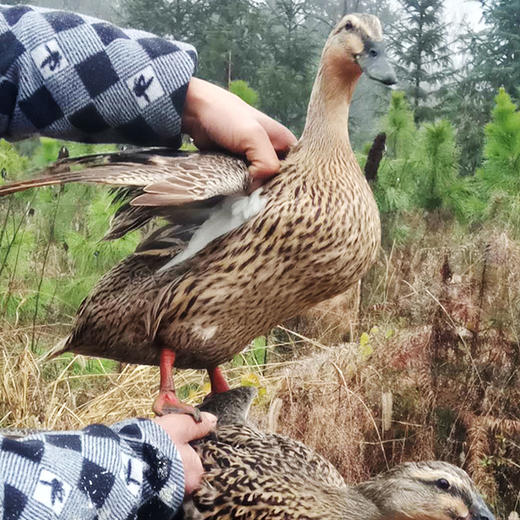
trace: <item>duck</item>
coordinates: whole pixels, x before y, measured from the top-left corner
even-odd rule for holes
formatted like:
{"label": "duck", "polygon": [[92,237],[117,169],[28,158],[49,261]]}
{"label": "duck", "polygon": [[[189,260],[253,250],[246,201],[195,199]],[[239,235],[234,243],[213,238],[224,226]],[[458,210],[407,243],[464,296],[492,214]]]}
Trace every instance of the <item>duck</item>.
{"label": "duck", "polygon": [[226,392],[209,396],[199,407],[218,416],[217,430],[206,437],[192,444],[201,458],[205,471],[201,485],[179,513],[175,520],[243,519],[284,520],[289,518],[311,520],[493,520],[494,516],[466,472],[448,462],[438,461],[405,462],[364,482],[353,485],[347,484],[332,464],[304,444],[279,434],[261,431],[248,420],[248,411],[257,392],[253,387],[238,387]]}
{"label": "duck", "polygon": [[106,238],[115,239],[160,217],[168,222],[145,238],[136,251],[105,274],[80,306],[71,332],[54,351],[55,355],[68,351],[130,363],[160,366],[159,394],[152,407],[157,415],[181,410],[199,420],[198,410],[176,397],[172,368],[207,369],[213,394],[230,389],[219,366],[244,349],[251,340],[311,306],[345,291],[362,277],[375,261],[380,243],[380,225],[378,209],[371,190],[357,162],[349,141],[348,124],[349,107],[356,83],[363,72],[376,81],[392,86],[396,76],[385,54],[381,23],[375,15],[351,14],[344,17],[332,31],[325,44],[309,102],[305,127],[301,137],[281,163],[279,174],[252,192],[247,165],[242,158],[222,153],[183,152],[157,148],[61,159],[46,170],[41,177],[0,187],[0,196],[35,187],[76,182],[107,184],[118,189],[116,199],[122,204],[116,213]]}

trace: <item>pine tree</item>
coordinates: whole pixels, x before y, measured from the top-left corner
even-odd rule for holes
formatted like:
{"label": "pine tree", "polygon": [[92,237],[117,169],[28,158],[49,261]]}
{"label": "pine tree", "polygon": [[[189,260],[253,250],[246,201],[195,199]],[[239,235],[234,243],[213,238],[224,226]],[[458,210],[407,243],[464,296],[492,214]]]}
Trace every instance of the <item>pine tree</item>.
{"label": "pine tree", "polygon": [[413,114],[403,92],[393,92],[389,111],[382,126],[387,136],[387,153],[380,164],[375,187],[375,196],[381,212],[386,213],[406,211],[412,208],[415,189],[415,176],[411,156],[417,136],[417,131],[413,119]]}
{"label": "pine tree", "polygon": [[200,76],[228,88],[231,81],[238,79],[248,81],[256,90],[258,83],[258,69],[265,58],[265,35],[267,30],[265,16],[259,5],[254,4],[247,0],[221,0],[208,2],[210,6],[202,22],[202,27],[198,31],[194,42],[199,52],[199,68],[198,72]]}
{"label": "pine tree", "polygon": [[473,36],[471,43],[473,51],[476,76],[487,88],[489,93],[489,86],[493,92],[502,86],[515,100],[520,98],[520,48],[519,28],[520,24],[520,0],[486,0],[482,2],[484,20],[487,25],[486,29]]}
{"label": "pine tree", "polygon": [[439,120],[433,123],[425,123],[417,130],[412,111],[403,92],[393,92],[389,113],[384,122],[384,130],[387,135],[387,151],[380,165],[375,188],[375,194],[380,210],[384,213],[398,213],[418,208],[428,211],[432,211],[442,208],[452,210],[457,216],[462,215],[465,209],[463,205],[467,197],[467,187],[464,179],[458,177],[459,155],[455,140],[455,130],[448,120]]}
{"label": "pine tree", "polygon": [[457,144],[460,150],[460,175],[465,176],[472,176],[481,163],[484,140],[484,126],[489,120],[492,104],[492,100],[487,92],[479,90],[471,71],[465,66],[459,73],[453,83],[446,88],[442,88],[439,92],[439,98],[443,100],[438,112],[444,117],[448,118],[456,127]]}
{"label": "pine tree", "polygon": [[468,61],[458,72],[455,81],[442,95],[443,102],[440,107],[443,115],[451,120],[457,126],[457,141],[461,151],[461,175],[473,175],[481,163],[484,143],[484,126],[489,120],[493,104],[493,96],[502,85],[513,99],[520,100],[520,41],[518,37],[518,28],[520,24],[520,0],[483,0],[481,4],[486,25],[484,29],[477,32],[471,30],[462,36],[463,52]]}
{"label": "pine tree", "polygon": [[211,0],[121,0],[123,15],[127,24],[135,28],[149,31],[160,36],[168,36],[192,43],[198,47],[204,33],[205,26],[210,12],[210,6]]}
{"label": "pine tree", "polygon": [[417,172],[416,199],[418,206],[429,211],[441,208],[448,208],[458,201],[451,200],[455,195],[453,189],[457,185],[458,153],[455,142],[454,127],[446,120],[439,120],[433,123],[425,124],[420,128],[418,145],[414,153],[417,166]]}
{"label": "pine tree", "polygon": [[446,30],[442,17],[443,0],[398,0],[402,10],[402,14],[397,22],[392,25],[390,32],[390,42],[392,50],[397,57],[396,64],[400,80],[408,83],[407,91],[411,99],[416,121],[429,120],[433,119],[435,115],[431,109],[433,104],[431,98],[436,89],[446,76],[451,63],[450,52],[447,45]]}
{"label": "pine tree", "polygon": [[389,0],[307,0],[309,15],[326,26],[324,30],[326,36],[330,31],[342,17],[349,13],[369,13],[378,16],[384,25],[394,21],[395,15]]}
{"label": "pine tree", "polygon": [[482,204],[482,217],[486,219],[492,219],[504,224],[518,237],[520,230],[520,112],[503,87],[495,99],[496,104],[492,114],[492,119],[485,129],[484,161],[482,167],[477,171],[475,182]]}
{"label": "pine tree", "polygon": [[482,167],[478,172],[478,177],[489,196],[493,192],[499,191],[512,195],[520,194],[520,113],[505,90],[501,88],[495,99],[496,104],[492,114],[492,120],[485,128],[486,143],[484,149],[484,162]]}
{"label": "pine tree", "polygon": [[267,0],[262,10],[267,19],[265,38],[265,58],[258,72],[258,86],[261,102],[261,108],[281,121],[298,134],[302,131],[304,125],[307,105],[316,71],[321,42],[309,27],[309,13],[306,0]]}
{"label": "pine tree", "polygon": [[404,92],[398,91],[392,92],[390,107],[384,123],[384,128],[387,135],[387,139],[388,155],[394,158],[399,158],[408,159],[414,145],[413,138],[416,132],[413,113],[407,100]]}

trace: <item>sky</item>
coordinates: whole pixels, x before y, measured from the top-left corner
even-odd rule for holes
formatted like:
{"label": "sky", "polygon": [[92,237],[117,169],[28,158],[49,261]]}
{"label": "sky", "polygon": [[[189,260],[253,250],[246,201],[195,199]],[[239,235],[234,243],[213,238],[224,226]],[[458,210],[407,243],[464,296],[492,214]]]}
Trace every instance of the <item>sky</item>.
{"label": "sky", "polygon": [[459,23],[465,18],[468,23],[474,28],[481,28],[483,24],[481,23],[482,10],[481,12],[480,2],[472,0],[445,0],[445,13],[447,21]]}

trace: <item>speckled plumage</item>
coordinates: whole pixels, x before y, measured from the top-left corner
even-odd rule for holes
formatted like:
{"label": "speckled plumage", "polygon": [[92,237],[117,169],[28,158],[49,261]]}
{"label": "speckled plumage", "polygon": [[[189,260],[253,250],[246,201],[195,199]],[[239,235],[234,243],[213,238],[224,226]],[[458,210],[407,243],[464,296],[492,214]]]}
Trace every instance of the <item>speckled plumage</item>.
{"label": "speckled plumage", "polygon": [[[241,387],[210,398],[200,407],[219,416],[217,431],[193,445],[201,457],[206,472],[201,487],[193,496],[192,502],[185,506],[184,520],[248,519],[277,520],[297,519],[310,520],[493,520],[493,516],[480,496],[469,476],[462,470],[446,462],[434,461],[402,464],[368,481],[355,486],[346,484],[341,476],[331,464],[311,449],[301,443],[277,434],[263,432],[247,423],[246,416],[249,402],[255,394],[251,388]],[[441,479],[448,481],[449,489],[441,489]]]}
{"label": "speckled plumage", "polygon": [[[134,363],[159,364],[160,348],[173,349],[176,367],[213,368],[239,352],[254,338],[313,304],[342,292],[362,277],[375,260],[380,241],[379,215],[372,193],[358,165],[349,142],[347,121],[350,101],[355,84],[362,71],[356,60],[368,42],[382,40],[379,21],[371,15],[348,15],[332,32],[326,44],[310,102],[304,134],[282,163],[280,173],[261,188],[266,204],[265,209],[236,229],[216,239],[190,259],[164,271],[159,270],[177,254],[224,195],[246,192],[248,181],[247,167],[241,160],[222,154],[194,154],[170,153],[163,150],[122,153],[78,160],[64,160],[50,170],[48,179],[31,181],[0,189],[3,194],[34,186],[68,182],[96,182],[132,188],[125,194],[134,198],[116,217],[108,236],[113,238],[142,225],[155,216],[166,217],[171,223],[142,244],[136,253],[120,263],[104,276],[81,306],[72,332],[62,349]],[[62,171],[79,162],[91,167],[79,172]]]}
{"label": "speckled plumage", "polygon": [[[269,184],[267,206],[264,213],[222,238],[215,241],[193,258],[165,272],[157,273],[157,269],[164,264],[164,252],[134,255],[122,262],[100,280],[93,293],[80,308],[76,325],[67,345],[76,352],[92,355],[115,358],[126,362],[158,364],[158,349],[150,348],[154,343],[171,346],[177,351],[176,366],[199,368],[218,365],[239,351],[253,338],[310,305],[344,290],[364,273],[374,260],[379,241],[379,226],[376,207],[368,187],[362,185],[354,201],[345,202],[344,193],[353,189],[327,186],[327,190],[310,183],[303,187],[298,181],[302,172],[285,167],[285,171]],[[367,184],[355,168],[359,183]],[[321,212],[329,215],[320,219]],[[345,184],[356,184],[346,179]]]}

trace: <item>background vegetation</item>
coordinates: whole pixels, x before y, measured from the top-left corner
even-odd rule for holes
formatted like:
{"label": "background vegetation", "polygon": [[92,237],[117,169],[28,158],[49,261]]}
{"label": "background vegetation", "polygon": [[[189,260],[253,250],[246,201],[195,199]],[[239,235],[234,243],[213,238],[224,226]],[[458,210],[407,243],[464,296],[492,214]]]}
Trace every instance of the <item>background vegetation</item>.
{"label": "background vegetation", "polygon": [[[233,382],[258,386],[261,390],[258,419],[269,427],[291,433],[325,453],[352,482],[406,459],[445,458],[468,469],[502,518],[520,507],[520,115],[518,108],[520,78],[519,51],[520,1],[481,0],[484,23],[479,29],[450,26],[445,19],[442,0],[121,0],[117,5],[85,0],[41,0],[34,3],[79,10],[196,44],[200,56],[199,75],[228,88],[300,133],[321,44],[339,16],[349,11],[369,11],[382,18],[393,58],[399,69],[400,88],[392,93],[363,79],[356,93],[350,122],[352,140],[361,165],[365,164],[374,137],[384,131],[387,146],[376,176],[370,180],[382,215],[383,245],[378,263],[363,282],[359,315],[347,339],[341,328],[343,314],[327,319],[327,328],[338,328],[335,339],[279,329],[266,338],[258,338],[247,353],[237,357],[226,369]],[[77,307],[99,277],[134,248],[140,237],[138,233],[112,243],[100,241],[114,208],[107,190],[80,185],[23,193],[0,201],[0,426],[77,427],[92,421],[112,421],[134,414],[148,414],[157,382],[156,369],[70,356],[38,363],[38,358],[68,330]],[[14,180],[55,160],[63,143],[43,138],[14,145],[0,140],[0,170],[4,183]],[[184,397],[196,400],[208,389],[201,373],[183,371],[180,375]],[[71,155],[90,153],[93,146],[67,143]]]}

